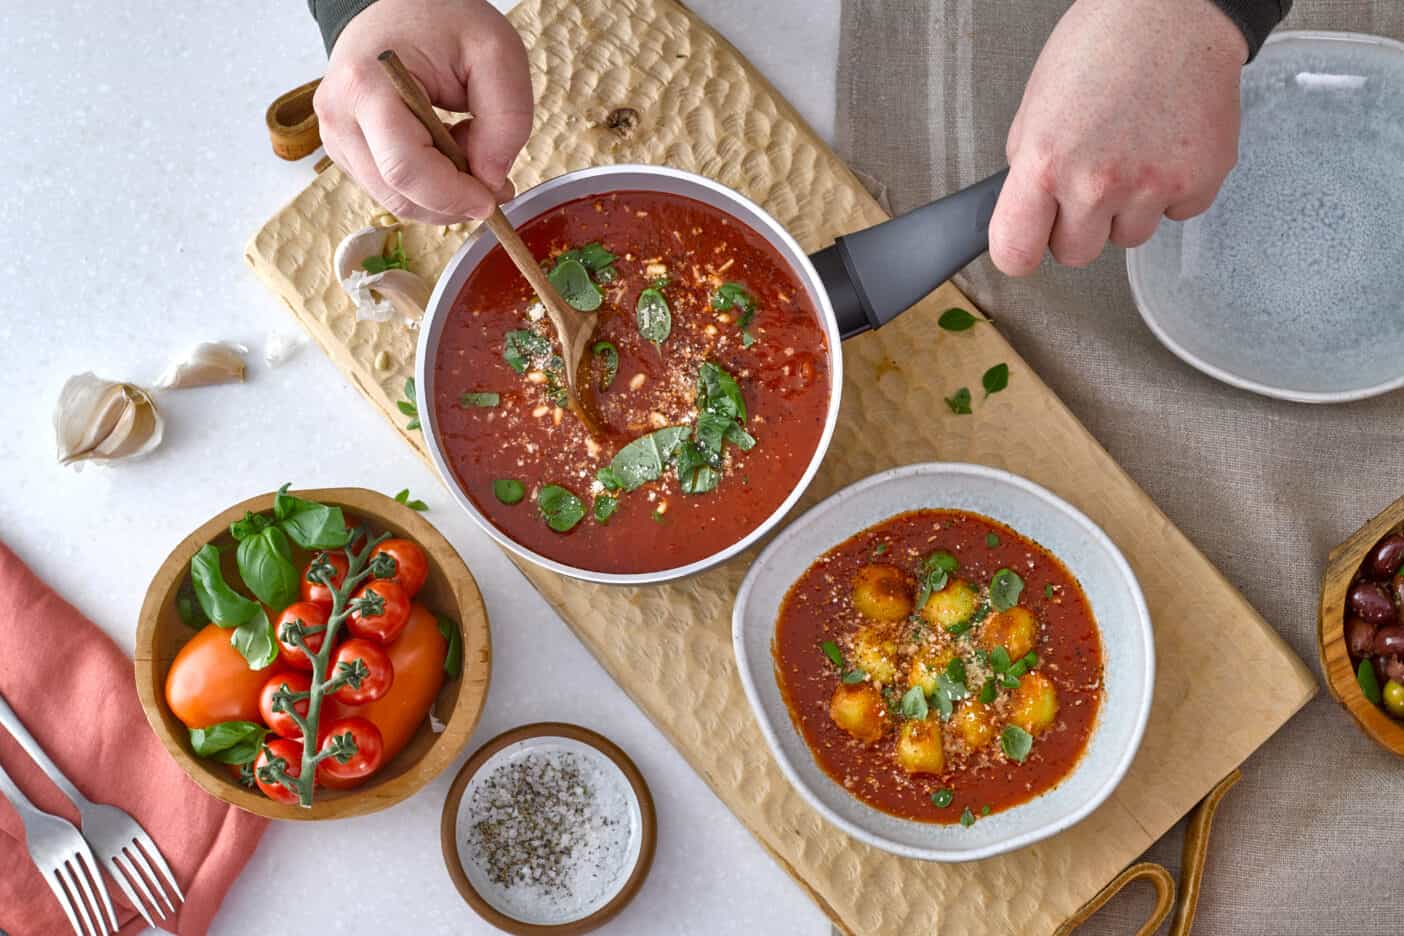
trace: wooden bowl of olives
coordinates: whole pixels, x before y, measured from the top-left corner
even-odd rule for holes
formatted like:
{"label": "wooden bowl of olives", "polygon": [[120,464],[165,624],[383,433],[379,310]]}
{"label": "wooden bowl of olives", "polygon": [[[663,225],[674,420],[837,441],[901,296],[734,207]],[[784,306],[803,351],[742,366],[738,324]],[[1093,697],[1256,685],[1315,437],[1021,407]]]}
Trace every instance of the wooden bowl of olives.
{"label": "wooden bowl of olives", "polygon": [[1329,691],[1349,711],[1364,731],[1376,742],[1396,754],[1404,757],[1404,498],[1400,498],[1330,554],[1322,585],[1318,639],[1320,658]]}

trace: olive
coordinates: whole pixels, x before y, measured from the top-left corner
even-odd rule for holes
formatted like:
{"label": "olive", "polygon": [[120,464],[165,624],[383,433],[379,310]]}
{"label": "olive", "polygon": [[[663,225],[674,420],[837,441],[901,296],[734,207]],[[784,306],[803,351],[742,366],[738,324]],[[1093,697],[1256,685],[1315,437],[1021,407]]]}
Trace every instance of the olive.
{"label": "olive", "polygon": [[1404,626],[1398,625],[1392,625],[1378,629],[1374,635],[1373,648],[1377,654],[1388,656],[1395,656],[1404,654]]}
{"label": "olive", "polygon": [[1377,674],[1385,679],[1404,683],[1404,660],[1396,656],[1376,657],[1376,666]]}
{"label": "olive", "polygon": [[1369,655],[1374,645],[1376,630],[1375,626],[1352,614],[1345,620],[1345,634],[1348,648],[1352,657],[1359,658]]}
{"label": "olive", "polygon": [[1404,566],[1404,534],[1392,533],[1381,540],[1369,553],[1363,569],[1374,578],[1386,581]]}
{"label": "olive", "polygon": [[1385,684],[1382,691],[1383,706],[1390,714],[1398,718],[1404,718],[1404,684],[1391,678]]}
{"label": "olive", "polygon": [[1348,594],[1347,603],[1352,612],[1369,623],[1379,626],[1386,626],[1396,623],[1398,615],[1395,607],[1384,587],[1374,582],[1357,581],[1351,588]]}
{"label": "olive", "polygon": [[1394,577],[1392,583],[1392,589],[1394,600],[1397,606],[1404,609],[1404,571],[1402,571]]}

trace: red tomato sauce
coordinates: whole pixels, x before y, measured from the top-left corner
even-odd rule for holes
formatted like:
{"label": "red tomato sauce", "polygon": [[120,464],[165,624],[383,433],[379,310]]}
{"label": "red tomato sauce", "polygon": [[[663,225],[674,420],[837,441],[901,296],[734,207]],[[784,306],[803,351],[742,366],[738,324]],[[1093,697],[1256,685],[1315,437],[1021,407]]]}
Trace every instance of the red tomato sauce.
{"label": "red tomato sauce", "polygon": [[[593,343],[610,342],[618,352],[617,375],[594,396],[607,438],[596,443],[561,403],[552,360],[534,361],[520,374],[507,361],[508,333],[524,329],[550,342],[551,354],[559,355],[559,346],[531,291],[500,246],[492,249],[468,279],[445,324],[435,362],[434,412],[446,459],[463,490],[498,529],[532,551],[572,566],[611,574],[666,570],[698,561],[742,539],[773,513],[799,482],[819,443],[830,397],[829,347],[818,314],[792,271],[768,241],[718,209],[682,196],[650,192],[620,192],[578,199],[551,209],[519,228],[527,245],[549,271],[563,252],[596,243],[614,255],[612,274],[597,286],[603,297]],[[594,517],[595,501],[609,493],[596,478],[625,444],[664,427],[695,425],[698,407],[698,370],[706,361],[735,377],[748,413],[741,426],[756,442],[749,452],[727,443],[717,486],[706,493],[684,494],[673,467],[634,490],[617,492],[617,507],[604,523]],[[671,333],[657,345],[641,336],[635,309],[642,290],[658,286],[671,310]],[[547,526],[537,496],[545,485],[559,485],[579,499],[586,515],[566,533]],[[717,309],[713,299],[725,283],[740,284],[755,305],[747,323],[739,308]],[[504,504],[494,493],[494,481],[518,480],[526,492],[519,504]],[[597,389],[607,381],[605,357],[592,354],[580,371]],[[463,393],[496,393],[497,405],[463,405]]]}
{"label": "red tomato sauce", "polygon": [[[1054,787],[1075,768],[1092,733],[1103,694],[1101,640],[1089,604],[1077,580],[1056,557],[1031,540],[986,517],[962,510],[920,510],[897,515],[856,535],[822,555],[791,588],[782,605],[772,646],[776,676],[793,720],[819,765],[834,780],[867,805],[901,818],[939,824],[958,823],[967,807],[973,819],[1020,804]],[[999,569],[1012,569],[1025,583],[1017,601],[1037,618],[1034,671],[1049,679],[1056,689],[1058,705],[1054,724],[1035,735],[1032,748],[1023,764],[1009,758],[1002,749],[1000,730],[1009,724],[1016,692],[1003,686],[988,710],[996,732],[990,744],[967,747],[955,721],[940,722],[946,765],[941,774],[908,773],[899,765],[894,748],[903,718],[899,700],[910,688],[911,659],[929,651],[955,652],[965,663],[971,700],[994,673],[980,655],[987,616],[958,636],[912,617],[880,625],[859,612],[853,602],[853,583],[858,570],[869,564],[890,565],[919,578],[924,558],[941,549],[959,561],[955,576],[981,589],[981,605],[989,600],[989,582]],[[863,630],[890,643],[896,676],[881,689],[886,709],[881,739],[866,745],[839,727],[830,717],[830,702],[845,672],[860,660],[856,639]],[[844,669],[833,664],[822,647],[831,640],[844,655]],[[950,805],[938,806],[931,797],[942,789],[951,791]],[[934,704],[927,718],[936,723],[940,717]]]}

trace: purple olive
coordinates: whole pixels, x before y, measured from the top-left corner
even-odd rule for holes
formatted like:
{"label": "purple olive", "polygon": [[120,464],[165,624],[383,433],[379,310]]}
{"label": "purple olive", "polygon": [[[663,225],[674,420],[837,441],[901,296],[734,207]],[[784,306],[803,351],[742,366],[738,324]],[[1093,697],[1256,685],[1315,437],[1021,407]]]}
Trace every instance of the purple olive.
{"label": "purple olive", "polygon": [[1376,657],[1377,671],[1384,676],[1385,680],[1393,679],[1398,682],[1404,682],[1404,660],[1397,656]]}
{"label": "purple olive", "polygon": [[1367,622],[1379,626],[1387,626],[1397,623],[1398,613],[1388,593],[1382,585],[1373,582],[1357,581],[1350,589],[1347,600],[1348,606],[1353,613]]}
{"label": "purple olive", "polygon": [[1372,651],[1374,645],[1376,630],[1375,626],[1351,614],[1345,621],[1345,636],[1351,657],[1358,658],[1368,656]]}
{"label": "purple olive", "polygon": [[1386,581],[1404,566],[1404,534],[1394,533],[1385,537],[1371,550],[1362,569],[1373,578]]}
{"label": "purple olive", "polygon": [[1396,656],[1404,654],[1404,626],[1396,625],[1380,628],[1375,634],[1373,642],[1373,649],[1375,653],[1385,656]]}

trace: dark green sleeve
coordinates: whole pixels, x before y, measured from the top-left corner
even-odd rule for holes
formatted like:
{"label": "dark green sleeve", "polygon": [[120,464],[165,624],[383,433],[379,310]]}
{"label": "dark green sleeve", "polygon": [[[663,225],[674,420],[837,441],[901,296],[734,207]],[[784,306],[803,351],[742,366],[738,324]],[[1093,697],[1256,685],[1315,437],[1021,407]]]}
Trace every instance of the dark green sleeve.
{"label": "dark green sleeve", "polygon": [[308,8],[319,25],[328,55],[342,30],[352,18],[374,2],[374,0],[308,0]]}
{"label": "dark green sleeve", "polygon": [[1291,8],[1292,0],[1213,0],[1216,6],[1231,19],[1244,35],[1249,49],[1248,61],[1253,59],[1270,33],[1286,16]]}

